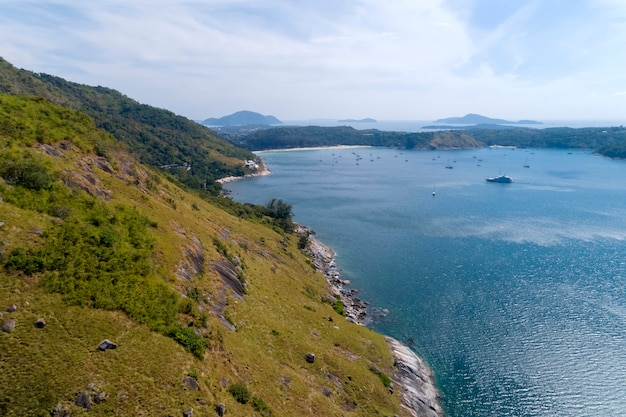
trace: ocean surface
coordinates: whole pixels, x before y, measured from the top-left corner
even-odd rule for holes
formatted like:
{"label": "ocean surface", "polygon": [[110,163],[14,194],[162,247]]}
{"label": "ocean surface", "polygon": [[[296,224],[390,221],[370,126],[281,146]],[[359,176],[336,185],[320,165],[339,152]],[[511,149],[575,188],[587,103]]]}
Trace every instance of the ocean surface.
{"label": "ocean surface", "polygon": [[[581,150],[486,149],[455,151],[404,151],[376,148],[360,148],[261,153],[273,174],[226,184],[235,200],[263,204],[275,197],[292,204],[296,221],[315,229],[318,238],[335,249],[342,274],[372,307],[370,327],[405,342],[429,363],[435,374],[443,406],[448,417],[494,416],[534,416],[597,417],[626,416],[626,162],[609,160]],[[484,178],[506,173],[514,179],[512,184],[487,183]]]}

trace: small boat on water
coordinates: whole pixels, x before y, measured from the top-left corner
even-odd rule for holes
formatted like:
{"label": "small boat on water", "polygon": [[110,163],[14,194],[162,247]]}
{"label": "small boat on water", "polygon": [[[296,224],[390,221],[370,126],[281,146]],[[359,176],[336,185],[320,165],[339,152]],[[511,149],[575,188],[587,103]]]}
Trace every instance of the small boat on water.
{"label": "small boat on water", "polygon": [[502,183],[511,183],[514,181],[509,176],[505,175],[501,175],[499,176],[485,179],[489,182]]}

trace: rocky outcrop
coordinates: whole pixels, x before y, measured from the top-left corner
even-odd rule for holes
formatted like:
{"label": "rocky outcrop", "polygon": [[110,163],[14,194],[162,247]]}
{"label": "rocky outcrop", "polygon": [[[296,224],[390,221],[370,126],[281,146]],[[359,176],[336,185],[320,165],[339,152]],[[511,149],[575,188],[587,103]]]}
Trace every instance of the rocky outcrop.
{"label": "rocky outcrop", "polygon": [[239,278],[239,273],[237,267],[232,262],[227,259],[222,259],[211,263],[211,266],[214,271],[216,271],[223,281],[226,286],[230,288],[235,294],[242,299],[245,293],[245,288],[243,284]]}
{"label": "rocky outcrop", "polygon": [[211,297],[211,305],[210,310],[220,321],[226,328],[232,331],[236,330],[235,325],[228,320],[224,315],[224,311],[227,303],[227,296],[231,295],[242,301],[246,290],[244,285],[239,278],[240,267],[238,267],[229,260],[224,258],[210,263],[211,269],[217,273],[221,279],[223,283]]}
{"label": "rocky outcrop", "polygon": [[395,339],[387,336],[386,340],[390,347],[395,360],[396,373],[393,378],[394,383],[400,387],[401,405],[415,417],[439,417],[443,416],[443,411],[438,401],[439,395],[434,383],[432,371],[414,352],[405,345]]}
{"label": "rocky outcrop", "polygon": [[176,276],[181,279],[191,280],[198,275],[204,273],[204,269],[205,257],[204,253],[205,249],[199,239],[195,236],[193,236],[188,246],[184,248],[184,258],[179,263]]}

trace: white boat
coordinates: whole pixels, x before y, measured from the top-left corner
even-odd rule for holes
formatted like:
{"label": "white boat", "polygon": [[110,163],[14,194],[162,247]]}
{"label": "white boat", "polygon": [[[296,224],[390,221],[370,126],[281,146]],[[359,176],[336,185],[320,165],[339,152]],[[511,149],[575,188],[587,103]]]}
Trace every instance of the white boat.
{"label": "white boat", "polygon": [[509,176],[505,175],[501,175],[499,176],[485,179],[489,182],[502,183],[511,183],[514,181]]}

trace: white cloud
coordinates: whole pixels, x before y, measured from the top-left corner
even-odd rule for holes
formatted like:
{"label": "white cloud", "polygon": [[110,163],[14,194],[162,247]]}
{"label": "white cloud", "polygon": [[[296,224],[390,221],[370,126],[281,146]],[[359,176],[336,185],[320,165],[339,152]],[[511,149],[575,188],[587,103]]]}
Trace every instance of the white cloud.
{"label": "white cloud", "polygon": [[[626,25],[617,25],[625,9],[619,2],[568,2],[574,5],[556,18],[544,2],[517,0],[485,16],[486,1],[460,2],[396,0],[385,2],[371,0],[299,1],[280,0],[140,1],[104,0],[95,5],[73,0],[41,1],[11,0],[0,3],[0,45],[4,57],[19,67],[58,75],[74,81],[109,86],[139,100],[195,118],[224,115],[244,108],[275,115],[283,119],[365,117],[384,119],[428,119],[475,112],[502,118],[541,118],[618,117],[615,91],[626,91],[626,79],[621,70],[626,59],[619,54],[626,41]],[[611,32],[600,30],[611,24]]]}

